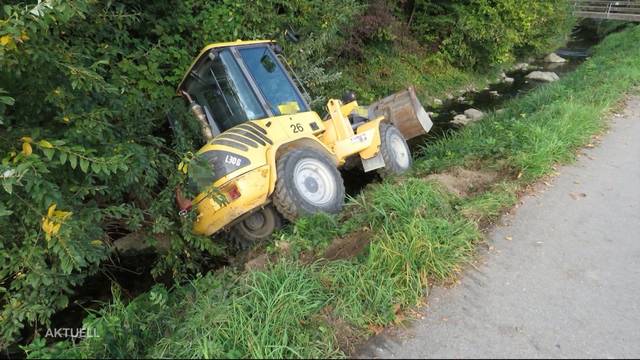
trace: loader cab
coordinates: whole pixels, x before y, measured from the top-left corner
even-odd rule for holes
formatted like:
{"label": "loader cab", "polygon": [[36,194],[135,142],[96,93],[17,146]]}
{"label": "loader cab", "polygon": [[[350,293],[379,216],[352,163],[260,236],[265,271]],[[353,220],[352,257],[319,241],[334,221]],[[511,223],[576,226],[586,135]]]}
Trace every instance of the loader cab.
{"label": "loader cab", "polygon": [[274,51],[275,42],[269,41],[257,41],[247,42],[239,41],[231,43],[214,44],[205,48],[192,65],[178,87],[178,93],[201,106],[214,136],[244,122],[277,116],[309,111],[309,105]]}

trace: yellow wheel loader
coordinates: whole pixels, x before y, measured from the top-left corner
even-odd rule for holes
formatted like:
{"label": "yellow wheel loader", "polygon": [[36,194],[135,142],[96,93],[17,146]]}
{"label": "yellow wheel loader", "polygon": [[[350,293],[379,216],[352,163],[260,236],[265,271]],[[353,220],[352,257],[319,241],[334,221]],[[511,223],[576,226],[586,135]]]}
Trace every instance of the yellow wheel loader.
{"label": "yellow wheel loader", "polygon": [[[410,168],[412,160],[406,140],[428,132],[432,123],[411,87],[366,107],[359,106],[353,93],[348,93],[342,100],[330,99],[326,105],[327,115],[323,118],[310,109],[306,92],[281,55],[282,48],[273,41],[241,41],[213,44],[204,48],[188,70],[176,91],[188,101],[191,110],[198,120],[207,143],[195,155],[209,166],[194,199],[187,199],[179,189],[175,194],[182,214],[194,207],[198,212],[193,231],[198,234],[211,235],[224,231],[241,247],[267,238],[281,225],[281,216],[291,221],[301,216],[318,212],[337,213],[343,206],[345,195],[343,180],[338,169],[348,163],[360,162],[365,172],[377,170],[383,175],[403,173]],[[205,189],[215,188],[222,201]]]}

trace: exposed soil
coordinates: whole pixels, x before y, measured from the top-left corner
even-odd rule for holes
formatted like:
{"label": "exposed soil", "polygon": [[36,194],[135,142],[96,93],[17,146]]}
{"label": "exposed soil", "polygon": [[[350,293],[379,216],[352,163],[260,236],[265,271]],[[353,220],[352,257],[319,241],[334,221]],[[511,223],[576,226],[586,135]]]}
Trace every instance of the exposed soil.
{"label": "exposed soil", "polygon": [[493,171],[481,170],[470,170],[459,167],[456,167],[441,173],[432,174],[425,177],[426,180],[434,180],[440,183],[449,191],[459,196],[464,197],[480,192],[484,190],[498,179],[498,173]]}
{"label": "exposed soil", "polygon": [[326,250],[323,256],[324,259],[331,261],[342,259],[348,259],[353,258],[360,254],[370,242],[373,234],[369,228],[364,228],[357,231],[350,233],[346,237],[337,238],[332,242]]}
{"label": "exposed soil", "polygon": [[338,347],[343,353],[348,354],[353,353],[357,347],[362,343],[362,334],[356,329],[341,318],[334,315],[332,306],[327,306],[322,310],[321,315],[322,321],[326,323],[329,327],[333,329],[335,334],[335,338],[337,342]]}
{"label": "exposed soil", "polygon": [[260,271],[266,269],[267,266],[269,262],[269,258],[268,254],[264,253],[246,262],[244,266],[245,271]]}

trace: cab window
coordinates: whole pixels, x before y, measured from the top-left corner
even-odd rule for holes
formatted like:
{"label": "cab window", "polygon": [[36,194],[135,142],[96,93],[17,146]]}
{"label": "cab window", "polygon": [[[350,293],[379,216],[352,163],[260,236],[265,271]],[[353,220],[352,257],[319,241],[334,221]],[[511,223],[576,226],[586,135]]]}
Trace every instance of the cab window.
{"label": "cab window", "polygon": [[308,111],[308,107],[301,97],[299,93],[290,79],[286,74],[272,52],[265,46],[239,49],[240,55],[256,84],[266,99],[270,108],[274,115],[282,115],[293,114],[299,112]]}
{"label": "cab window", "polygon": [[229,49],[214,52],[207,60],[207,65],[200,68],[197,73],[192,74],[192,79],[189,84],[188,92],[194,96],[197,103],[204,107],[208,117],[212,117],[220,131],[224,131],[249,120],[264,118],[266,114]]}

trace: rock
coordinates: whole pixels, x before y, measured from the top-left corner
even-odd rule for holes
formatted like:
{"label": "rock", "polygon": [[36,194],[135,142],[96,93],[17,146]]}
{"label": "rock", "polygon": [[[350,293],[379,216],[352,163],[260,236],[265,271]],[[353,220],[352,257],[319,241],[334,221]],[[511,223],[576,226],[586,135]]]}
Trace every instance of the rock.
{"label": "rock", "polygon": [[499,91],[493,90],[489,92],[489,94],[495,97],[497,97],[501,95],[497,92]]}
{"label": "rock", "polygon": [[505,72],[501,72],[500,77],[501,79],[505,79],[507,76]]}
{"label": "rock", "polygon": [[551,53],[545,57],[544,60],[545,62],[550,63],[563,63],[567,61],[567,60],[559,56],[555,53]]}
{"label": "rock", "polygon": [[456,101],[461,102],[459,103],[464,103],[466,100],[467,99],[463,96],[461,96],[457,98]]}
{"label": "rock", "polygon": [[538,81],[551,82],[559,80],[559,76],[555,73],[553,72],[533,71],[526,76],[527,79],[529,79]]}
{"label": "rock", "polygon": [[441,106],[443,105],[443,101],[441,99],[435,98],[434,97],[432,104],[432,105],[436,107]]}
{"label": "rock", "polygon": [[503,77],[503,82],[506,84],[513,84],[515,80],[514,78],[509,77],[505,77],[504,79]]}
{"label": "rock", "polygon": [[472,121],[464,115],[460,114],[461,115],[456,115],[453,120],[452,123],[460,125],[467,125],[467,124]]}
{"label": "rock", "polygon": [[482,111],[472,108],[465,110],[464,113],[465,116],[472,121],[477,121],[483,118],[485,115]]}
{"label": "rock", "polygon": [[511,69],[514,71],[527,70],[529,66],[529,64],[527,63],[518,63]]}

